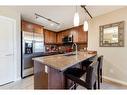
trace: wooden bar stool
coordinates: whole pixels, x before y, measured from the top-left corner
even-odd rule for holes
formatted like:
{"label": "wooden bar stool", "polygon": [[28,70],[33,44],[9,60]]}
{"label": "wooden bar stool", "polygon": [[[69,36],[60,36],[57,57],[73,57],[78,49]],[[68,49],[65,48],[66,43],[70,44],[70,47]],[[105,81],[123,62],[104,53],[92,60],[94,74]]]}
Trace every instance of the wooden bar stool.
{"label": "wooden bar stool", "polygon": [[103,55],[102,55],[98,57],[98,66],[97,70],[98,82],[98,89],[100,89],[100,83],[102,83],[102,71],[103,59]]}
{"label": "wooden bar stool", "polygon": [[[76,89],[76,84],[78,84],[88,89],[96,89],[96,76],[97,70],[98,62],[93,62],[93,63],[89,65],[86,71],[83,70],[79,68],[68,68],[65,72],[64,70],[64,75],[66,79],[65,81],[66,83],[68,78],[69,79],[74,82],[74,89]],[[82,75],[83,77],[84,74],[86,74],[86,76],[85,80],[80,79]]]}

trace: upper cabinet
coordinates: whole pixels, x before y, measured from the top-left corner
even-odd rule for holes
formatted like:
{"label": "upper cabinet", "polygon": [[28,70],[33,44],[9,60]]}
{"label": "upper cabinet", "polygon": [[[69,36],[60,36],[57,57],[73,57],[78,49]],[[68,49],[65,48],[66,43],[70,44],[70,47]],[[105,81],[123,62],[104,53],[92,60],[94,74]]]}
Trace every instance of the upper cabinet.
{"label": "upper cabinet", "polygon": [[39,25],[35,24],[34,25],[34,32],[37,33],[42,33],[43,29],[43,27]]}
{"label": "upper cabinet", "polygon": [[35,31],[34,30],[34,25],[32,23],[22,20],[21,24],[22,22],[22,31],[31,32]]}
{"label": "upper cabinet", "polygon": [[76,42],[77,44],[78,40],[78,30],[77,29],[79,28],[74,28],[70,29],[69,33],[70,31],[70,35],[73,35],[73,42]]}
{"label": "upper cabinet", "polygon": [[57,44],[62,44],[62,40],[64,37],[69,35],[70,34],[69,30],[65,30],[57,33],[57,39],[56,37],[57,41]]}
{"label": "upper cabinet", "polygon": [[31,32],[42,34],[43,32],[43,26],[39,25],[26,21],[22,20],[22,31]]}
{"label": "upper cabinet", "polygon": [[39,25],[31,23],[26,21],[22,21],[22,31],[31,32],[38,33],[36,34],[40,33],[39,34],[43,33],[44,34],[44,38],[45,44],[61,44],[63,43],[62,40],[65,36],[72,35],[73,35],[73,42],[78,43],[87,43],[87,36],[88,36],[87,32],[84,32],[83,30],[83,26],[76,27],[69,29],[58,32],[51,31],[46,29],[43,30],[43,27]]}
{"label": "upper cabinet", "polygon": [[62,44],[62,32],[58,32],[56,38],[57,36],[56,40],[57,38],[57,44]]}
{"label": "upper cabinet", "polygon": [[44,34],[45,44],[56,44],[56,33],[52,31],[45,29],[44,30]]}
{"label": "upper cabinet", "polygon": [[78,43],[87,43],[87,39],[88,33],[84,31],[83,30],[83,26],[78,26],[80,27],[76,27],[62,31],[58,32],[57,35],[57,43],[59,44],[60,43],[61,44],[62,43],[62,39],[66,36],[71,35],[73,35],[73,42]]}
{"label": "upper cabinet", "polygon": [[79,26],[77,30],[78,30],[78,42],[81,43],[87,43],[88,36],[88,32],[86,32],[83,30],[83,26]]}

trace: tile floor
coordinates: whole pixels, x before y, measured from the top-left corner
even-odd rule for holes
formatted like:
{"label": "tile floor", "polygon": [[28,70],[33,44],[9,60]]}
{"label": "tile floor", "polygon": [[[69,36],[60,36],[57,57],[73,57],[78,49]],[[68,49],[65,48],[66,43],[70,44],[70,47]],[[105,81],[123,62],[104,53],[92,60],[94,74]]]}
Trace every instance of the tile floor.
{"label": "tile floor", "polygon": [[[34,82],[33,78],[35,77],[31,76],[24,79],[20,80],[19,81],[10,83],[3,86],[0,86],[0,90],[1,89],[5,90],[4,89],[10,90],[11,89],[16,90],[14,89],[25,90],[33,90],[34,88]],[[127,86],[125,86],[118,84],[105,80],[104,80],[102,84],[101,85],[101,89],[110,89],[108,90],[113,89],[115,90],[116,89],[127,89]],[[84,88],[80,86],[79,85],[77,89],[84,89]]]}

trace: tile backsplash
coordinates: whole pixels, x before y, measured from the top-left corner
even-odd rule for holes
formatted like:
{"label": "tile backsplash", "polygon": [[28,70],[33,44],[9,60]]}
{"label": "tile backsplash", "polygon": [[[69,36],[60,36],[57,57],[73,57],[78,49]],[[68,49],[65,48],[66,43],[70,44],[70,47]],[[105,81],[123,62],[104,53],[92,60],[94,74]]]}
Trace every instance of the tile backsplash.
{"label": "tile backsplash", "polygon": [[[61,52],[62,53],[71,51],[72,47],[72,44],[66,45],[62,44],[60,45],[45,45],[45,48],[46,52],[55,52],[53,51],[57,52]],[[87,44],[77,44],[78,46],[78,50],[82,50],[87,49]]]}

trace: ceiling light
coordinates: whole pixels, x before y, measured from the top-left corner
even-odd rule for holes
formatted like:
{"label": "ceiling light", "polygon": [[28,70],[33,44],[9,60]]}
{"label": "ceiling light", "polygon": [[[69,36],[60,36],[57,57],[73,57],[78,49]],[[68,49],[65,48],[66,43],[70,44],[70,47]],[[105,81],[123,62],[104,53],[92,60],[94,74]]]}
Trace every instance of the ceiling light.
{"label": "ceiling light", "polygon": [[77,11],[74,16],[74,26],[78,26],[79,24],[79,15]]}
{"label": "ceiling light", "polygon": [[[85,20],[84,22],[83,29],[85,32],[88,31],[88,22]],[[81,5],[81,6],[89,16],[92,20],[92,17],[88,10],[86,9],[85,5]]]}
{"label": "ceiling light", "polygon": [[76,7],[76,11],[74,15],[74,26],[78,26],[79,24],[79,13],[77,11],[77,5]]}
{"label": "ceiling light", "polygon": [[54,26],[54,23],[49,24],[52,26]]}
{"label": "ceiling light", "polygon": [[86,33],[88,30],[88,23],[89,22],[85,21],[84,22],[83,28]]}

